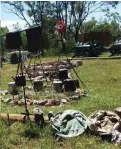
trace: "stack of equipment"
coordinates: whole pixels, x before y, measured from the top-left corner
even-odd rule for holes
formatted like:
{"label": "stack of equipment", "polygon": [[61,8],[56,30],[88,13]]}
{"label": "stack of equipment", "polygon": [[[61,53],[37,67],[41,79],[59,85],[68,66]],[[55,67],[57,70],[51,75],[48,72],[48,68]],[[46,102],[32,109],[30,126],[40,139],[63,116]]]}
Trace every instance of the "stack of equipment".
{"label": "stack of equipment", "polygon": [[57,92],[59,93],[62,92],[63,88],[62,90],[63,82],[59,80],[54,80],[53,83],[53,89]]}
{"label": "stack of equipment", "polygon": [[65,81],[64,79],[64,90],[67,92],[75,91],[76,89],[76,85],[74,81],[75,80],[70,79],[66,79]]}
{"label": "stack of equipment", "polygon": [[68,70],[66,69],[60,69],[59,72],[59,79],[62,80],[68,79]]}

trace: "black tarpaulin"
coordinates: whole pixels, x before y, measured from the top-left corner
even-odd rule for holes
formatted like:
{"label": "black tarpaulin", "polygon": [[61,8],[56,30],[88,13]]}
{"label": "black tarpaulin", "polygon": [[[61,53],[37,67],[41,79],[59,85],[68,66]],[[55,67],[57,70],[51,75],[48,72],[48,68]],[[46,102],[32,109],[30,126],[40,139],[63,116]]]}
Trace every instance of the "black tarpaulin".
{"label": "black tarpaulin", "polygon": [[41,28],[39,27],[34,27],[36,28],[27,29],[26,32],[28,47],[28,51],[33,53],[38,52],[41,44]]}
{"label": "black tarpaulin", "polygon": [[10,32],[12,33],[7,33],[6,36],[6,48],[9,49],[19,49],[22,44],[21,35],[20,37],[20,32]]}

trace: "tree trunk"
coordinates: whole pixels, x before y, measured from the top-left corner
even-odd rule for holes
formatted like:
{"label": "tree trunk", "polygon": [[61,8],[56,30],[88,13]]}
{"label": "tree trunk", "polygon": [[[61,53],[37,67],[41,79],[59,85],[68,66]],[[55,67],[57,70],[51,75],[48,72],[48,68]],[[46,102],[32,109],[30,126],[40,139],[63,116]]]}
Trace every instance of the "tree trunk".
{"label": "tree trunk", "polygon": [[75,37],[75,41],[77,44],[78,40],[78,34],[79,30],[76,29]]}
{"label": "tree trunk", "polygon": [[[41,41],[41,48],[42,56],[44,56],[44,52],[43,43],[43,34],[42,32]],[[42,29],[42,28],[41,27],[41,29]]]}
{"label": "tree trunk", "polygon": [[43,43],[43,22],[42,11],[41,13],[41,48],[42,56],[44,56],[44,52]]}
{"label": "tree trunk", "polygon": [[4,59],[4,52],[3,41],[3,37],[0,37],[0,41],[1,45],[0,46],[1,55]]}

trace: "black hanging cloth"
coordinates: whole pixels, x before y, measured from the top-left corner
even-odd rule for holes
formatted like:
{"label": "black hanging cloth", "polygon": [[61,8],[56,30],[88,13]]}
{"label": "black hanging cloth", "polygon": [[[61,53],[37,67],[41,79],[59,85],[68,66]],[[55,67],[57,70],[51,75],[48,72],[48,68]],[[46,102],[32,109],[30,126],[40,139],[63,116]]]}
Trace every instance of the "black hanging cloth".
{"label": "black hanging cloth", "polygon": [[22,42],[20,34],[20,32],[10,32],[12,33],[7,33],[6,36],[6,48],[9,49],[19,49],[20,47],[21,45],[22,47]]}
{"label": "black hanging cloth", "polygon": [[26,32],[28,47],[28,51],[33,53],[37,53],[39,50],[41,46],[41,36],[42,38],[41,28],[39,27],[34,27],[36,28],[27,29]]}

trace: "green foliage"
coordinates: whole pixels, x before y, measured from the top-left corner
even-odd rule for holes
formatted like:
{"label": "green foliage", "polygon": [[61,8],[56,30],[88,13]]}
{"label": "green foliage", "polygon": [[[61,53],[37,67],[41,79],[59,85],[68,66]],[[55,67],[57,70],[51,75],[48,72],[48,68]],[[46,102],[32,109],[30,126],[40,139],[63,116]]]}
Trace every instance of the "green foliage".
{"label": "green foliage", "polygon": [[99,21],[94,20],[96,19],[89,20],[89,21],[84,23],[83,25],[82,32],[83,32],[87,33],[93,31],[91,32],[95,31],[94,32],[98,31],[96,32],[101,31],[109,31],[111,33],[113,41],[115,41],[121,39],[121,27],[119,22],[121,21],[121,15],[120,17],[118,13],[111,13],[110,15],[110,13],[106,15],[108,17],[104,19],[101,18]]}
{"label": "green foliage", "polygon": [[21,29],[19,22],[15,23],[17,24],[13,24],[13,30],[16,31],[20,31]]}
{"label": "green foliage", "polygon": [[45,56],[53,56],[56,55],[54,56],[59,55],[59,49],[57,48],[52,48],[50,49],[44,49],[44,52]]}
{"label": "green foliage", "polygon": [[[0,37],[0,53],[3,57],[5,52],[6,51],[5,44],[5,37]],[[0,27],[0,34],[1,36],[4,35],[9,32],[8,28],[6,27]]]}
{"label": "green foliage", "polygon": [[[28,50],[27,42],[26,33],[27,32],[21,32],[21,35],[23,47],[24,50]],[[22,30],[18,21],[17,23],[13,25],[13,30],[16,31],[21,31]]]}
{"label": "green foliage", "polygon": [[27,40],[26,35],[26,33],[24,32],[21,33],[23,48],[24,50],[28,50]]}
{"label": "green foliage", "polygon": [[[99,2],[93,1],[80,1],[76,2],[72,1],[71,2],[63,1],[52,1],[54,2],[46,1],[36,1],[16,2],[11,2],[7,1],[9,2],[2,2],[5,4],[9,6],[12,13],[13,13],[26,22],[27,27],[32,27],[37,25],[41,25],[42,29],[43,38],[43,42],[39,44],[43,45],[42,46],[42,49],[48,49],[49,52],[51,48],[52,49],[57,49],[58,47],[58,35],[56,35],[55,26],[57,21],[60,17],[64,19],[64,21],[67,25],[67,30],[65,34],[64,32],[64,38],[66,38],[67,42],[69,45],[74,42],[78,42],[78,36],[79,32],[82,32],[83,23],[90,14],[95,13],[95,11],[105,11],[105,13],[109,12],[110,8],[110,7],[114,7],[120,2],[111,2],[103,1]],[[94,26],[97,22],[96,20],[92,20],[94,21],[88,22],[88,31],[92,31]],[[24,34],[22,37],[24,41],[24,49],[27,49],[26,40]],[[70,46],[67,50],[68,52],[72,50],[70,50],[73,46]],[[28,20],[26,16],[26,14],[29,18]],[[15,24],[15,30],[17,26]],[[107,29],[107,26],[103,28]]]}
{"label": "green foliage", "polygon": [[24,135],[25,137],[34,138],[38,138],[40,135],[40,129],[41,131],[40,127],[35,124],[33,124],[27,123],[24,127]]}
{"label": "green foliage", "polygon": [[0,27],[0,34],[2,35],[6,35],[4,34],[8,33],[8,31],[9,31],[7,27]]}
{"label": "green foliage", "polygon": [[96,26],[97,22],[98,21],[94,19],[96,18],[93,19],[92,17],[92,20],[87,21],[89,22],[84,22],[82,26],[82,32],[87,32],[85,33],[92,32]]}

